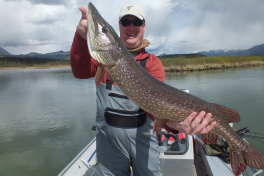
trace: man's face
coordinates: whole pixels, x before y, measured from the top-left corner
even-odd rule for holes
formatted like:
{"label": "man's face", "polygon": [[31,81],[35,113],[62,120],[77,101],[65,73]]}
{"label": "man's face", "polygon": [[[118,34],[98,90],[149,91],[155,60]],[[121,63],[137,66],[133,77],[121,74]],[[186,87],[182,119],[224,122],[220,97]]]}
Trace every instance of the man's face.
{"label": "man's face", "polygon": [[[129,26],[122,26],[119,21],[120,35],[121,40],[126,47],[132,49],[139,47],[141,45],[144,35],[145,27],[145,23],[142,24],[142,26],[134,26],[132,22]],[[127,15],[122,18],[122,19],[133,20],[137,19],[137,17],[131,15]]]}

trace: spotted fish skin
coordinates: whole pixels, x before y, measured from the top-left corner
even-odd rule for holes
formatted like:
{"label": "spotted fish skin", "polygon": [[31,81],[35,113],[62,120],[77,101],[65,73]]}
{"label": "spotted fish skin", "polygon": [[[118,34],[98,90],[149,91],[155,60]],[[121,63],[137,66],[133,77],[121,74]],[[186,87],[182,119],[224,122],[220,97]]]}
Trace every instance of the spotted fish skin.
{"label": "spotted fish skin", "polygon": [[120,39],[113,29],[101,16],[94,6],[89,2],[87,14],[88,24],[87,40],[88,48],[92,57],[109,72],[112,78],[124,93],[136,104],[146,111],[152,114],[156,117],[156,131],[160,131],[160,128],[164,127],[168,120],[182,121],[192,112],[198,112],[203,111],[213,114],[211,120],[217,122],[217,125],[207,134],[202,135],[203,141],[208,144],[212,143],[216,143],[218,136],[223,137],[228,143],[230,147],[231,163],[232,170],[235,176],[237,176],[241,174],[247,165],[260,169],[264,169],[264,158],[262,154],[253,148],[246,142],[238,136],[234,130],[230,127],[229,123],[234,122],[240,122],[240,115],[235,111],[229,108],[207,102],[199,98],[168,85],[158,80],[152,76],[144,69],[140,66],[122,43]]}

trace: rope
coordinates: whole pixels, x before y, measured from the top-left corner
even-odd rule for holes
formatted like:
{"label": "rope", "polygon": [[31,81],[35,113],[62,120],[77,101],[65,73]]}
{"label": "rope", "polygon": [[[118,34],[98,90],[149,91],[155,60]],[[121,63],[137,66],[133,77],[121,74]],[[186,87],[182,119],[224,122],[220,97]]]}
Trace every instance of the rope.
{"label": "rope", "polygon": [[252,137],[260,139],[264,139],[264,137],[255,136],[251,135],[244,135],[247,137]]}
{"label": "rope", "polygon": [[256,136],[245,135],[245,137],[247,137],[255,140],[259,142],[264,143],[264,141],[259,140],[258,138],[263,139],[264,139],[264,138]]}
{"label": "rope", "polygon": [[249,131],[251,132],[247,132],[247,134],[244,134],[244,137],[250,138],[262,143],[264,143],[264,134],[253,132]]}
{"label": "rope", "polygon": [[252,132],[249,132],[249,133],[261,135],[264,135],[264,134]]}

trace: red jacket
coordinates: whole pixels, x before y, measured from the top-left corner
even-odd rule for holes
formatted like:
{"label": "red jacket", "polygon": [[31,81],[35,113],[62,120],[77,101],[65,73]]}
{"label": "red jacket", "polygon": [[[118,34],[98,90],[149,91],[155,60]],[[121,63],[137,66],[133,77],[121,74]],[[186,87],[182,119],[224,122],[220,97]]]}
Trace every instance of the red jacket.
{"label": "red jacket", "polygon": [[[90,78],[95,76],[97,70],[98,64],[91,56],[88,50],[87,41],[81,37],[77,31],[76,31],[72,45],[70,53],[70,58],[73,75],[77,78],[81,79],[85,79]],[[149,57],[146,63],[145,68],[151,75],[163,82],[164,82],[165,76],[164,68],[159,58],[152,54],[147,53],[144,48],[135,58],[139,63],[141,59],[145,59],[149,54]],[[106,83],[107,72],[105,72],[105,73],[101,81],[101,82]],[[149,117],[154,121],[155,117],[147,112],[146,112]],[[170,129],[166,128],[167,131],[171,131]]]}

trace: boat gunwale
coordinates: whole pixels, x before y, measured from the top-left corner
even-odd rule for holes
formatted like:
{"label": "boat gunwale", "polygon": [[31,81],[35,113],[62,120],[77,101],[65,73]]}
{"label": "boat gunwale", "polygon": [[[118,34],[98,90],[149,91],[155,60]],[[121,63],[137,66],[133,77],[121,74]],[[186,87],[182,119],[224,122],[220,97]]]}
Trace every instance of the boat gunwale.
{"label": "boat gunwale", "polygon": [[94,137],[90,143],[84,147],[81,151],[82,152],[79,152],[77,156],[74,156],[76,157],[72,160],[71,161],[58,175],[59,176],[63,176],[71,167],[80,157],[81,155],[85,153],[90,146],[94,144],[93,143],[96,141],[96,137]]}

